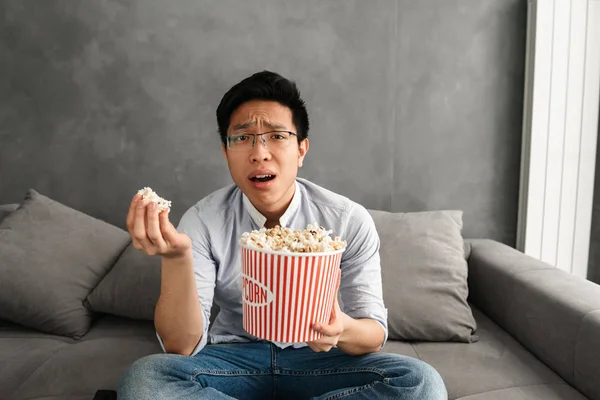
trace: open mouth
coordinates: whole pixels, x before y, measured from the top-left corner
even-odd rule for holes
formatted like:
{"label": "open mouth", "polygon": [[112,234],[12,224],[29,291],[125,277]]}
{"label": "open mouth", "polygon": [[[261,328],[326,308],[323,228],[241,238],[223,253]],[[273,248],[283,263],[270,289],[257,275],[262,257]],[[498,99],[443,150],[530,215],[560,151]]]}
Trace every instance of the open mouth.
{"label": "open mouth", "polygon": [[271,180],[275,178],[275,175],[257,175],[249,179],[252,181],[257,182],[266,182]]}

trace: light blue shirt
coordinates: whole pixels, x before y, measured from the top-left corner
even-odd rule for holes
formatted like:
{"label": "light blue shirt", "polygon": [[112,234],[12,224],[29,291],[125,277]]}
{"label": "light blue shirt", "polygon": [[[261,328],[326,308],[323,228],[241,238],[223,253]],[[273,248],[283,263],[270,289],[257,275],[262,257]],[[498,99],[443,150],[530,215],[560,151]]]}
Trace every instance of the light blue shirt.
{"label": "light blue shirt", "polygon": [[[242,325],[241,252],[239,241],[243,233],[262,228],[267,220],[252,204],[236,185],[232,184],[209,195],[187,210],[176,229],[191,237],[196,287],[203,314],[204,330],[202,338],[191,354],[196,355],[206,344],[255,341],[259,339],[245,331]],[[341,260],[340,306],[343,312],[354,318],[370,318],[380,323],[384,331],[384,344],[388,337],[387,320],[387,310],[383,304],[379,249],[380,242],[372,217],[364,207],[349,199],[301,178],[297,178],[294,196],[288,208],[279,220],[281,226],[293,229],[305,229],[308,224],[315,222],[348,243]],[[209,328],[209,320],[213,301],[221,308],[213,324]],[[280,347],[304,347],[307,343],[274,343]],[[161,339],[157,334],[160,344],[165,349]]]}

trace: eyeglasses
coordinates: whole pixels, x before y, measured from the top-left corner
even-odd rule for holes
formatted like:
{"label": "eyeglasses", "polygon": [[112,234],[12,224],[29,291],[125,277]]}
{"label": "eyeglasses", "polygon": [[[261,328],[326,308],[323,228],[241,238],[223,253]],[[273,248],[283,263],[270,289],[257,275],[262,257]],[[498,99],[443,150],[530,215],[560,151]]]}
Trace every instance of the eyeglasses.
{"label": "eyeglasses", "polygon": [[290,145],[293,140],[292,136],[297,136],[296,133],[289,131],[271,131],[259,134],[255,134],[245,133],[227,136],[227,143],[228,149],[234,152],[239,151],[248,151],[253,148],[256,142],[256,138],[260,137],[261,142],[267,149],[274,150],[286,148]]}

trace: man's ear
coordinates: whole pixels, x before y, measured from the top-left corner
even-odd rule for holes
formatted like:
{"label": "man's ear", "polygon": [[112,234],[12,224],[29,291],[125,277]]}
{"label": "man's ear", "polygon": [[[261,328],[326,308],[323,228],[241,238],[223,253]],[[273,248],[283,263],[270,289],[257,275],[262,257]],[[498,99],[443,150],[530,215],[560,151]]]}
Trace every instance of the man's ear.
{"label": "man's ear", "polygon": [[298,156],[299,154],[298,161],[298,166],[300,169],[303,165],[303,161],[309,148],[309,142],[308,138],[304,138],[301,142],[298,147]]}

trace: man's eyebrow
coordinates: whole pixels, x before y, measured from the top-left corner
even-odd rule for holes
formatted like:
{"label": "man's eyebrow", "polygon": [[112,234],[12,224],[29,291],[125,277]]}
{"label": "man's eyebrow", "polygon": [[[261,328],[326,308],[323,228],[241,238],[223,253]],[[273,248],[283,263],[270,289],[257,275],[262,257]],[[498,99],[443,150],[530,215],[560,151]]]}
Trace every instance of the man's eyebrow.
{"label": "man's eyebrow", "polygon": [[[231,129],[234,131],[244,130],[257,125],[255,121],[248,121],[246,122],[238,124],[237,124]],[[266,121],[262,124],[269,129],[278,130],[287,130],[287,127],[284,125],[272,122]]]}
{"label": "man's eyebrow", "polygon": [[287,130],[288,128],[284,125],[272,122],[266,121],[262,124],[264,125],[270,129],[277,130]]}
{"label": "man's eyebrow", "polygon": [[244,130],[256,125],[256,122],[254,121],[246,121],[248,122],[241,123],[234,126],[233,126],[232,130],[236,131],[239,130]]}

